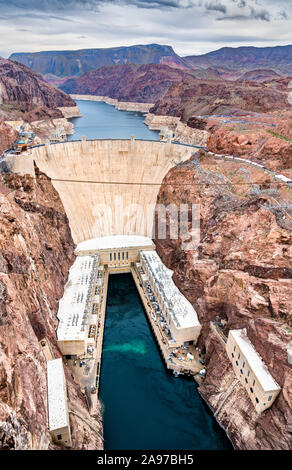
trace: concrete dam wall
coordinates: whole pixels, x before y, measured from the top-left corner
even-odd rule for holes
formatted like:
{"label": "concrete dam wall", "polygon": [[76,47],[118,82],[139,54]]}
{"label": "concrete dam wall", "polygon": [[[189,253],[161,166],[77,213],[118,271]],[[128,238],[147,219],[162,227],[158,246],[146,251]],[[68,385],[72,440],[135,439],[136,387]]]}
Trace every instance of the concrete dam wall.
{"label": "concrete dam wall", "polygon": [[154,211],[160,184],[170,168],[177,163],[189,159],[195,149],[186,146],[161,142],[126,140],[99,140],[85,141],[69,142],[43,146],[33,148],[30,156],[20,156],[16,158],[26,158],[28,170],[32,166],[28,159],[34,160],[41,171],[53,179],[53,184],[61,198],[67,214],[75,243],[92,238],[110,235],[129,235],[134,234],[148,236],[152,235]]}

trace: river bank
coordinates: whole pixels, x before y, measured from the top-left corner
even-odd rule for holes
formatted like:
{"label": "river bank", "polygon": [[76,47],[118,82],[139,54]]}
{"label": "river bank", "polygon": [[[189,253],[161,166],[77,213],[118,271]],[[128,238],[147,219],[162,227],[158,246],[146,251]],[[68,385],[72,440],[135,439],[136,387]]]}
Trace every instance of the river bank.
{"label": "river bank", "polygon": [[146,116],[145,123],[151,130],[155,130],[159,131],[163,134],[172,133],[174,141],[184,144],[205,147],[210,134],[208,131],[197,129],[192,128],[188,126],[184,123],[178,117],[168,116],[155,115],[149,112]]}
{"label": "river bank", "polygon": [[149,103],[127,102],[121,102],[115,99],[106,96],[84,95],[76,95],[72,94],[71,97],[75,100],[83,100],[88,101],[103,102],[115,107],[117,109],[121,111],[135,111],[144,113],[148,113],[149,111],[154,105],[153,103]]}

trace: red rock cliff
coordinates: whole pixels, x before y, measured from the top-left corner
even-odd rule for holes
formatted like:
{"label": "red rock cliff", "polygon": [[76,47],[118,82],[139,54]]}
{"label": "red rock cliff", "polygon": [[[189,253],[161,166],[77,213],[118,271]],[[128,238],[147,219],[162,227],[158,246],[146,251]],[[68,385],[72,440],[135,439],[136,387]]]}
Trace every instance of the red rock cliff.
{"label": "red rock cliff", "polygon": [[[49,449],[58,447],[52,443],[47,426],[47,404],[46,361],[39,342],[45,336],[51,344],[55,357],[62,357],[57,347],[55,330],[57,325],[56,313],[59,300],[62,296],[69,269],[74,259],[74,245],[63,206],[49,179],[36,169],[36,181],[29,176],[5,175],[0,186],[0,371],[0,449]],[[69,401],[69,410],[73,443],[74,449],[97,449],[102,447],[100,416],[97,409],[95,419],[89,415],[84,397],[65,366]]]}
{"label": "red rock cliff", "polygon": [[[280,187],[272,189],[268,176],[250,167],[214,160],[201,154],[202,161],[195,160],[171,170],[166,177],[158,197],[158,203],[169,204],[192,203],[200,205],[201,228],[199,245],[197,251],[182,251],[180,240],[155,240],[159,254],[168,267],[174,270],[174,281],[197,310],[202,327],[199,345],[206,354],[207,375],[199,390],[214,412],[218,420],[226,430],[236,448],[243,449],[292,449],[292,370],[287,361],[287,345],[291,339],[292,327],[291,298],[292,217],[280,209],[290,198]],[[247,394],[234,375],[233,369],[225,351],[225,343],[211,325],[209,321],[215,321],[217,315],[227,322],[223,332],[228,336],[229,329],[247,328],[248,336],[267,365],[270,372],[283,389],[271,408],[260,415],[257,414]],[[253,181],[258,183],[256,190],[249,183]]]}

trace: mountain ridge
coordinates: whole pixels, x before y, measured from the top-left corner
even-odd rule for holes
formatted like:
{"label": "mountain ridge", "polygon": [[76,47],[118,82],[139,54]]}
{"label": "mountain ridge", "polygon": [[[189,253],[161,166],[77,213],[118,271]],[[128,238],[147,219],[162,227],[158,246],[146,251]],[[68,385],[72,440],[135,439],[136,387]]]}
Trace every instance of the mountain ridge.
{"label": "mountain ridge", "polygon": [[191,67],[201,67],[203,68],[220,66],[230,70],[237,70],[250,71],[257,68],[262,69],[276,69],[275,72],[281,72],[288,75],[292,74],[292,45],[288,45],[284,46],[257,47],[253,46],[241,46],[236,48],[228,47],[224,47],[206,54],[200,55],[183,56],[184,61]]}
{"label": "mountain ridge", "polygon": [[63,78],[78,77],[89,71],[97,69],[103,66],[120,65],[122,64],[133,63],[141,65],[151,63],[162,64],[166,64],[180,68],[189,68],[182,58],[177,55],[171,46],[155,44],[144,45],[125,46],[110,48],[95,48],[61,51],[43,51],[31,53],[12,53],[8,60],[20,62],[49,79],[54,77]]}
{"label": "mountain ridge", "polygon": [[204,54],[181,56],[176,53],[171,45],[150,44],[141,44],[130,46],[121,46],[109,48],[90,48],[74,50],[27,52],[14,53],[10,55],[9,60],[17,61],[29,67],[38,73],[42,74],[48,81],[58,84],[71,77],[79,77],[88,72],[106,66],[128,64],[130,63],[140,65],[153,63],[169,65],[175,68],[186,69],[194,69],[203,71],[209,68],[219,68],[234,72],[245,72],[257,69],[270,70],[287,75],[292,75],[292,45],[260,47],[253,46],[225,47]]}

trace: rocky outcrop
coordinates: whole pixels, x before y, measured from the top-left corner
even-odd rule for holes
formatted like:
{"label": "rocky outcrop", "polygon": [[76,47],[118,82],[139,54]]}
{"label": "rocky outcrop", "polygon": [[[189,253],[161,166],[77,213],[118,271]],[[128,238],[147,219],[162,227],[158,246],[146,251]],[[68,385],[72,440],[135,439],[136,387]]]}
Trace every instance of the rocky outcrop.
{"label": "rocky outcrop", "polygon": [[239,157],[245,157],[251,160],[265,165],[272,170],[280,170],[291,169],[292,165],[292,142],[285,136],[290,136],[292,131],[291,121],[281,122],[275,130],[271,131],[270,128],[264,129],[252,129],[248,132],[242,132],[231,129],[227,127],[221,127],[216,129],[211,133],[207,142],[207,149],[212,152],[224,155],[233,155]]}
{"label": "rocky outcrop", "polygon": [[1,138],[0,147],[0,151],[10,148],[16,137],[20,125],[27,125],[28,130],[35,132],[37,136],[37,142],[40,142],[48,138],[53,130],[60,125],[65,128],[68,134],[73,134],[73,125],[67,121],[67,118],[75,117],[80,115],[78,108],[72,98],[48,83],[40,76],[23,65],[4,59],[0,58],[0,132]]}
{"label": "rocky outcrop", "polygon": [[66,107],[75,106],[74,101],[66,94],[48,83],[39,75],[32,71],[24,65],[0,58],[0,116],[5,117],[6,120],[13,120],[25,117],[26,120],[37,120],[46,116],[49,111],[51,117],[63,117],[62,113],[56,108],[61,107]]}
{"label": "rocky outcrop", "polygon": [[[168,233],[166,240],[155,239],[159,255],[168,267],[174,270],[174,281],[197,310],[202,327],[199,345],[205,355],[207,374],[199,389],[202,396],[209,404],[217,419],[227,432],[236,448],[241,449],[291,449],[292,399],[292,369],[287,360],[287,346],[291,339],[292,330],[291,303],[292,274],[291,269],[292,217],[281,208],[292,201],[285,191],[276,195],[277,191],[271,191],[269,176],[245,165],[215,160],[202,153],[199,158],[178,166],[167,174],[156,202],[166,204],[200,204],[201,227],[199,244],[196,250],[186,251],[182,249],[182,240],[170,240]],[[228,336],[229,329],[246,328],[250,339],[282,390],[274,405],[259,416],[256,412],[244,389],[237,380],[225,351],[225,343],[209,323],[216,320],[216,316],[226,321],[223,333]],[[250,181],[260,182],[256,194],[251,190]],[[247,181],[247,186],[236,183]]]}
{"label": "rocky outcrop", "polygon": [[64,118],[69,119],[77,117],[82,117],[81,113],[77,105],[76,106],[64,107],[60,107],[58,108],[61,112],[64,117]]}
{"label": "rocky outcrop", "polygon": [[9,148],[10,148],[17,136],[17,135],[16,131],[0,119],[0,153]]}
{"label": "rocky outcrop", "polygon": [[243,74],[240,78],[240,80],[247,81],[252,81],[263,82],[268,81],[274,79],[280,79],[282,76],[273,70],[261,69],[256,69],[247,72]]}
{"label": "rocky outcrop", "polygon": [[[36,168],[36,180],[29,176],[18,176],[14,174],[8,174],[3,177],[0,189],[1,218],[0,231],[0,449],[46,449],[59,448],[52,442],[48,429],[47,402],[46,361],[39,341],[45,337],[51,345],[55,357],[61,357],[56,341],[57,311],[58,301],[62,296],[69,269],[74,259],[73,251],[74,247],[68,222],[63,206],[49,179]],[[79,388],[74,382],[68,369],[65,366],[69,400],[69,411],[74,449],[98,449],[102,447],[100,412],[97,408],[95,418],[89,415],[85,399]]]}
{"label": "rocky outcrop", "polygon": [[276,133],[280,136],[291,141],[292,143],[292,116],[288,116],[286,119],[280,120],[275,130],[275,134]]}

